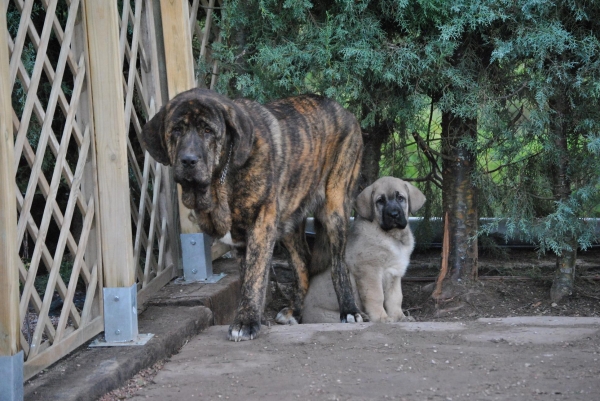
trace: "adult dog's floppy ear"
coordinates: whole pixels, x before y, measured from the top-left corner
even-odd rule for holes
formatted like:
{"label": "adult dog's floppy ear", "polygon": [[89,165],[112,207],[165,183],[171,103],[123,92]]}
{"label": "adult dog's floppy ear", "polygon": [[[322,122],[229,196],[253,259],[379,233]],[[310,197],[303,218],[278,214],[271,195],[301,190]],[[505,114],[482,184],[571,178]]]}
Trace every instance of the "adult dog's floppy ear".
{"label": "adult dog's floppy ear", "polygon": [[168,156],[164,136],[164,121],[166,114],[166,108],[163,106],[146,124],[143,128],[140,139],[143,146],[155,160],[165,165],[170,165],[171,163]]}
{"label": "adult dog's floppy ear", "polygon": [[230,132],[233,148],[233,160],[232,160],[234,167],[241,167],[247,161],[251,154],[254,137],[254,126],[251,119],[239,106],[232,102],[229,102],[225,108],[224,116],[228,131]]}
{"label": "adult dog's floppy ear", "polygon": [[374,217],[373,214],[372,196],[373,190],[373,185],[370,185],[361,192],[358,196],[356,200],[356,212],[362,217],[372,222]]}
{"label": "adult dog's floppy ear", "polygon": [[406,187],[409,194],[409,203],[411,215],[417,211],[422,207],[426,200],[426,198],[422,192],[418,188],[411,184],[407,182],[405,182]]}

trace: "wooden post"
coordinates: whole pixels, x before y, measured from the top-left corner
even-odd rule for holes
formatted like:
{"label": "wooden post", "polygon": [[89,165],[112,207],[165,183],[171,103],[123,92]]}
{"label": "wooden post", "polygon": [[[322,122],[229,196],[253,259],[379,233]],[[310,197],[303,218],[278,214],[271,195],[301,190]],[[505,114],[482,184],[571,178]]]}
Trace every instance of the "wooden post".
{"label": "wooden post", "polygon": [[[101,242],[99,222],[99,202],[96,154],[95,136],[93,127],[92,98],[88,68],[88,83],[83,85],[75,118],[82,128],[88,126],[92,135],[82,182],[81,190],[84,194],[86,199],[93,195],[96,220],[93,224],[93,229],[89,231],[87,245],[85,251],[85,261],[96,261],[99,270],[96,276],[97,286],[101,289],[93,292],[95,301],[90,303],[90,316],[83,316],[86,322],[102,314],[102,290],[103,284]],[[85,11],[85,6],[83,3],[75,23],[72,46],[72,50],[77,58],[84,54],[86,67],[90,65],[87,38],[87,31]],[[96,282],[92,280],[91,285]]]}
{"label": "wooden post", "polygon": [[0,2],[0,66],[0,357],[16,355],[19,351],[19,331],[20,327],[19,306],[18,250],[17,243],[17,213],[15,187],[14,150],[14,143],[12,121],[12,112],[9,70],[9,58],[6,22],[6,9],[4,2]]}
{"label": "wooden post", "polygon": [[84,0],[85,6],[90,65],[90,75],[93,103],[93,111],[97,158],[100,210],[100,223],[105,287],[131,287],[135,282],[135,267],[133,261],[133,254],[127,148],[127,135],[124,112],[123,76],[119,54],[119,37],[117,3],[113,1],[104,1]]}
{"label": "wooden post", "polygon": [[[162,0],[160,1],[167,76],[168,92],[169,99],[173,98],[177,94],[195,87],[192,47],[189,20],[189,8],[187,0]],[[191,211],[184,206],[181,201],[181,188],[178,184],[179,202],[179,211],[181,230],[181,234],[187,234],[194,233],[199,231],[198,227],[190,221],[189,216]]]}
{"label": "wooden post", "polygon": [[[171,263],[176,267],[173,270],[173,276],[179,276],[183,268],[181,253],[180,232],[178,194],[177,186],[174,181],[174,175],[171,167],[165,167],[163,174],[161,205],[161,209],[168,218],[168,223],[167,227],[169,232],[168,245],[169,250],[167,254],[166,267]],[[152,23],[154,26],[148,26],[148,30],[152,32],[153,38],[152,42],[156,55],[153,66],[153,77],[157,80],[155,92],[160,94],[160,99],[156,101],[156,112],[165,103],[168,96],[168,89],[165,54],[164,43],[162,39],[162,18],[160,4],[160,0],[152,0],[152,2],[147,4],[147,14],[152,16],[152,22],[148,17],[148,24]]]}

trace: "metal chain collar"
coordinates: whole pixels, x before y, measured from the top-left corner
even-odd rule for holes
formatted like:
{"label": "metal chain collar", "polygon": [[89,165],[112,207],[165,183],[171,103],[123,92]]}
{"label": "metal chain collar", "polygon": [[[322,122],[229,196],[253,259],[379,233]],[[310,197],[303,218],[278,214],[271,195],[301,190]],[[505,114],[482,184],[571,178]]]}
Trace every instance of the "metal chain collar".
{"label": "metal chain collar", "polygon": [[221,175],[220,180],[219,180],[221,185],[224,184],[228,172],[229,166],[229,164],[231,159],[233,147],[234,146],[230,145],[229,153],[228,156],[227,161]]}

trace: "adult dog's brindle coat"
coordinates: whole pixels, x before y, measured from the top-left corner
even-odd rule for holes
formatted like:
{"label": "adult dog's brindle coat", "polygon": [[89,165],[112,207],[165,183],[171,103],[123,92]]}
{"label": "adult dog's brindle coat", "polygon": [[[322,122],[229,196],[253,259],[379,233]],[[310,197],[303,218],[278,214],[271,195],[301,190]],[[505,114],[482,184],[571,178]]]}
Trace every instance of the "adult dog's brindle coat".
{"label": "adult dog's brindle coat", "polygon": [[[210,90],[193,89],[175,96],[147,123],[142,132],[142,142],[151,155],[162,164],[174,166],[175,181],[181,185],[183,205],[194,210],[201,230],[219,239],[229,232],[240,260],[242,288],[240,301],[234,321],[229,328],[228,338],[235,341],[253,339],[259,334],[269,268],[276,239],[281,239],[290,253],[290,262],[296,273],[298,288],[289,308],[284,308],[277,316],[277,322],[290,324],[300,321],[304,296],[308,287],[308,274],[327,268],[325,261],[330,261],[342,322],[362,320],[350,286],[347,268],[343,259],[347,234],[347,224],[359,170],[363,144],[360,127],[353,115],[331,100],[317,96],[307,95],[280,100],[264,105],[245,99],[231,100]],[[318,232],[311,260],[304,236],[303,218],[312,211],[317,221]]]}

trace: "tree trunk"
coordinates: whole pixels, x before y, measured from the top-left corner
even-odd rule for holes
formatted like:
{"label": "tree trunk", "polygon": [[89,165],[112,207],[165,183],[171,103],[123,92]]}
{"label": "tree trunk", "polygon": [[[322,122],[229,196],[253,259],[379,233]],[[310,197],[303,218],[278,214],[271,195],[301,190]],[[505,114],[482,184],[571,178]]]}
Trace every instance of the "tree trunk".
{"label": "tree trunk", "polygon": [[[559,202],[563,202],[567,201],[571,194],[571,185],[568,173],[569,165],[568,146],[567,142],[568,130],[568,105],[566,99],[562,97],[557,97],[550,101],[550,106],[555,113],[552,117],[550,125],[551,133],[554,137],[555,150],[559,153],[556,163],[551,167],[553,186],[553,190],[554,198]],[[573,289],[575,273],[577,250],[577,238],[569,238],[565,240],[569,245],[569,249],[563,249],[560,255],[556,255],[556,268],[555,275],[551,289],[550,295],[553,302],[559,302],[565,296],[571,295]]]}
{"label": "tree trunk", "polygon": [[361,190],[375,181],[379,175],[379,164],[381,157],[381,149],[382,145],[392,133],[392,125],[387,122],[382,122],[363,134],[364,149],[363,154],[361,176],[359,183],[359,189]]}
{"label": "tree trunk", "polygon": [[476,138],[476,119],[463,119],[446,112],[442,116],[442,152],[444,156],[442,173],[443,181],[443,209],[447,219],[448,249],[445,250],[448,266],[446,276],[442,278],[442,290],[437,292],[436,299],[448,299],[460,294],[464,284],[476,279],[478,258],[477,239],[478,220],[476,191],[471,182],[471,176],[475,166],[476,158],[473,152],[460,144],[461,138]]}

